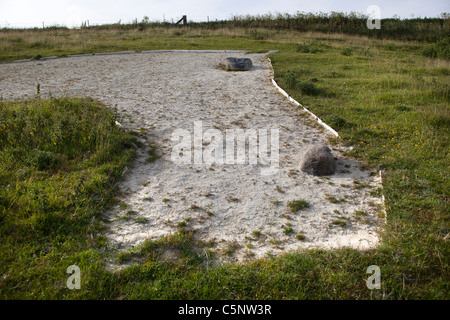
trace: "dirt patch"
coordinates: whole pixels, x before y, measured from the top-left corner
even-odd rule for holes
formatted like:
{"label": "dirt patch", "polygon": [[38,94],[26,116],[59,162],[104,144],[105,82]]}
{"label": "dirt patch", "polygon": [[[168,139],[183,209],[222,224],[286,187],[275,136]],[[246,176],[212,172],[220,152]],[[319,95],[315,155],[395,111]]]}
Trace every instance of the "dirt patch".
{"label": "dirt patch", "polygon": [[[40,83],[41,96],[90,96],[116,108],[121,117],[120,123],[126,128],[142,132],[149,140],[155,142],[158,156],[147,162],[148,152],[142,151],[134,166],[127,171],[125,181],[120,185],[123,192],[122,202],[108,214],[110,231],[106,237],[113,248],[128,249],[138,245],[147,239],[155,239],[176,232],[181,223],[194,230],[196,239],[215,242],[212,250],[225,260],[241,261],[306,248],[327,248],[350,247],[363,249],[375,247],[378,243],[377,216],[383,202],[375,190],[381,186],[379,177],[356,161],[342,156],[346,149],[339,145],[330,145],[327,134],[302,110],[297,109],[278,93],[271,82],[273,76],[270,64],[264,54],[233,53],[233,56],[252,58],[254,68],[245,72],[226,72],[217,68],[218,61],[231,55],[227,53],[160,52],[67,58],[48,61],[0,65],[0,88],[3,99],[10,100],[35,96],[36,83]],[[171,140],[173,132],[178,129],[194,134],[195,122],[201,122],[202,130],[215,129],[225,134],[227,129],[279,130],[279,162],[274,173],[262,175],[262,164],[240,164],[174,163],[171,157],[175,142]],[[328,144],[337,160],[336,174],[328,177],[315,177],[301,172],[300,165],[306,150],[320,142]],[[309,204],[296,211],[290,204],[301,199]]]}

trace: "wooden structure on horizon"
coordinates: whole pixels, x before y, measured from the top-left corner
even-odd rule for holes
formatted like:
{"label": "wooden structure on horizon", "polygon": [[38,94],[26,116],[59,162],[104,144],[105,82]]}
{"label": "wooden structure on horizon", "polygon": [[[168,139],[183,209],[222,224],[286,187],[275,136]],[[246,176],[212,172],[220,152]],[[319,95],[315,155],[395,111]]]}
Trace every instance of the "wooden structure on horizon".
{"label": "wooden structure on horizon", "polygon": [[185,25],[186,27],[187,23],[187,16],[185,15],[183,15],[181,19],[175,23],[177,25],[181,23],[182,21],[184,26]]}

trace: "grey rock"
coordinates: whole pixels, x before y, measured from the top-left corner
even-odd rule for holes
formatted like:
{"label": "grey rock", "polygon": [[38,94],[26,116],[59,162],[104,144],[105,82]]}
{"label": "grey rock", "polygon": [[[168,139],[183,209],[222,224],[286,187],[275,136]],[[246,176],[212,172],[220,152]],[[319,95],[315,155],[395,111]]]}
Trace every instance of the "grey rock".
{"label": "grey rock", "polygon": [[241,58],[229,57],[224,59],[219,63],[219,67],[225,70],[230,71],[247,71],[251,69],[253,64],[252,65],[252,60],[248,58]]}
{"label": "grey rock", "polygon": [[302,171],[315,176],[334,175],[336,168],[336,162],[333,156],[329,147],[323,144],[320,144],[309,149],[305,154],[301,167]]}

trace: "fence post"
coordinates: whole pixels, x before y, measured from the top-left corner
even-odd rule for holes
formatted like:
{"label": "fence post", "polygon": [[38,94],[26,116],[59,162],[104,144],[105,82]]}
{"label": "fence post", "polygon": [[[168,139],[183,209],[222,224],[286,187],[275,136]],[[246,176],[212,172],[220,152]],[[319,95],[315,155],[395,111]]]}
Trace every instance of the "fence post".
{"label": "fence post", "polygon": [[187,17],[186,15],[182,15],[184,16],[179,20],[176,22],[176,26],[177,25],[181,22],[183,22],[183,26],[184,24],[186,27],[187,23]]}

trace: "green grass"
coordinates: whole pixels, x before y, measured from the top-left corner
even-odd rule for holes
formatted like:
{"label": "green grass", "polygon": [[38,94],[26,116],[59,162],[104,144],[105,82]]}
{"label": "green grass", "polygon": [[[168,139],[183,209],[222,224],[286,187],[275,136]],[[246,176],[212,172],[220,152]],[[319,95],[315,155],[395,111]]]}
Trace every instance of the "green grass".
{"label": "green grass", "polygon": [[294,200],[296,201],[289,202],[288,205],[290,209],[291,212],[296,212],[307,208],[310,206],[308,202],[304,200]]}
{"label": "green grass", "polygon": [[115,125],[115,116],[108,108],[90,99],[59,99],[37,100],[0,103],[0,217],[0,275],[0,295],[3,299],[17,297],[28,299],[77,296],[66,291],[63,274],[69,265],[76,264],[84,270],[86,284],[104,274],[102,252],[106,246],[101,222],[105,211],[114,200],[116,185],[124,168],[135,155],[136,138],[126,133]]}
{"label": "green grass", "polygon": [[[383,172],[383,193],[386,201],[387,221],[379,248],[363,251],[347,249],[331,250],[307,250],[243,264],[226,264],[205,268],[205,253],[212,244],[200,244],[186,225],[172,236],[144,245],[122,258],[135,264],[116,273],[105,270],[105,261],[113,252],[108,248],[100,222],[106,209],[114,202],[115,182],[133,155],[133,137],[113,125],[114,116],[96,102],[88,99],[34,100],[27,102],[2,102],[0,120],[1,157],[0,168],[0,227],[1,233],[0,274],[0,298],[48,299],[52,298],[85,299],[356,299],[448,299],[450,290],[448,257],[450,253],[449,234],[449,119],[450,61],[437,57],[428,46],[445,55],[442,44],[427,44],[336,34],[271,30],[221,29],[211,30],[196,28],[176,29],[159,27],[142,29],[20,30],[1,30],[0,61],[66,54],[130,50],[169,49],[243,49],[255,51],[280,50],[271,56],[277,83],[298,101],[338,130],[343,144],[354,147],[348,154]],[[371,292],[365,285],[367,266],[376,264],[381,268],[382,289]],[[67,290],[65,268],[76,263],[81,269],[81,290]],[[176,261],[163,259],[165,250],[176,252]],[[236,244],[224,249],[223,255],[232,255],[240,245]],[[382,190],[369,190],[380,196]]]}
{"label": "green grass", "polygon": [[150,163],[155,161],[156,160],[160,158],[160,155],[158,155],[156,146],[152,145],[154,144],[149,144],[149,148],[147,152],[148,156],[146,159],[146,162]]}

